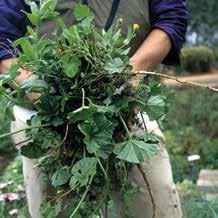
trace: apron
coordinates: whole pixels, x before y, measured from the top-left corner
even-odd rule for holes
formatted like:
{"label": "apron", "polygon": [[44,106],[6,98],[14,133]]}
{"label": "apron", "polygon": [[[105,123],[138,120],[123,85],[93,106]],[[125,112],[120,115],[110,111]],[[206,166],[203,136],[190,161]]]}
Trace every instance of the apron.
{"label": "apron", "polygon": [[[140,27],[136,32],[136,36],[133,40],[131,44],[131,54],[133,54],[140,46],[143,42],[147,36],[150,30],[149,7],[148,0],[80,0],[59,0],[56,10],[60,12],[63,19],[68,26],[73,25],[74,21],[73,11],[76,4],[80,3],[88,5],[90,9],[94,12],[95,16],[94,23],[96,27],[100,30],[104,29],[107,31],[113,24],[117,22],[118,19],[122,19],[121,29],[123,35],[127,34],[128,28],[136,24]],[[57,24],[53,21],[49,21],[44,23],[40,30],[41,34],[50,38],[53,36],[51,34],[55,28],[57,28]]]}

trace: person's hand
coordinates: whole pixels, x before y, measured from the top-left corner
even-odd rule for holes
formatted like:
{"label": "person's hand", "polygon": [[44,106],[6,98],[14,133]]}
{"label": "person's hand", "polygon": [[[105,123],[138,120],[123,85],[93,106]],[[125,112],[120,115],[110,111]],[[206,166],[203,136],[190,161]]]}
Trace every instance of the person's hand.
{"label": "person's hand", "polygon": [[3,74],[8,73],[6,72],[10,69],[11,65],[15,59],[11,58],[9,59],[8,59],[0,61],[0,73]]}
{"label": "person's hand", "polygon": [[129,82],[130,86],[131,84],[133,88],[137,88],[139,86],[140,80],[144,78],[146,76],[142,75],[136,74],[135,73],[141,70],[145,70],[146,69],[137,62],[139,62],[134,56],[130,58],[129,63],[132,67],[132,69],[133,79],[130,81]]}
{"label": "person's hand", "polygon": [[[31,72],[25,69],[20,68],[19,70],[20,74],[16,79],[16,81],[19,85],[20,84],[24,81],[29,79],[33,79],[37,77],[36,76],[33,72]],[[14,61],[16,61],[16,59],[14,58],[10,58],[5,60],[0,61],[0,74],[6,74],[10,68]],[[34,102],[35,101],[40,97],[40,93],[29,93],[27,96],[28,99]],[[16,88],[13,86],[12,84],[12,88]]]}

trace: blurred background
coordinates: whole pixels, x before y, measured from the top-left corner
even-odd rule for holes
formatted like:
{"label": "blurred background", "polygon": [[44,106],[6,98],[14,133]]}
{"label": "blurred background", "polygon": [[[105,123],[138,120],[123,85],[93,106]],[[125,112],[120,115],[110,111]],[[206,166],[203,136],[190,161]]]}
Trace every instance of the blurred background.
{"label": "blurred background", "polygon": [[[166,80],[164,82],[174,93],[175,97],[164,125],[164,131],[167,141],[167,145],[170,156],[175,181],[180,194],[185,218],[218,218],[218,93],[213,93],[207,90],[187,87],[181,87],[174,82]],[[170,75],[181,77],[188,81],[198,82],[204,85],[208,84],[218,87],[218,7],[217,0],[188,0],[188,4],[190,13],[190,18],[186,44],[181,54],[181,66],[177,67],[161,67],[161,71]],[[28,217],[25,200],[22,175],[22,167],[20,159],[17,152],[13,147],[10,138],[0,141],[0,217],[17,217],[17,213],[24,214],[19,217]],[[9,131],[9,121],[0,114],[0,135]],[[0,99],[0,110],[4,103]]]}

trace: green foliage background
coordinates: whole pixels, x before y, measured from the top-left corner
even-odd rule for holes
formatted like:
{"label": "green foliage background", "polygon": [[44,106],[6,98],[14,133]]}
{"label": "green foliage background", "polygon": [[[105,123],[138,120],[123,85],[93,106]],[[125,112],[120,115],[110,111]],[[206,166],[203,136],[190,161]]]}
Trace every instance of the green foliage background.
{"label": "green foliage background", "polygon": [[[218,94],[202,90],[191,89],[184,91],[179,91],[175,93],[175,100],[167,117],[167,122],[165,126],[165,133],[167,140],[167,144],[172,163],[174,177],[176,181],[182,181],[185,179],[192,179],[196,180],[199,170],[203,168],[215,169],[218,168],[218,131],[217,133],[218,125]],[[187,155],[199,154],[202,158],[194,164],[194,175],[191,175],[191,167],[187,160]]]}
{"label": "green foliage background", "polygon": [[197,46],[195,47],[191,47],[183,48],[181,52],[181,66],[185,71],[192,72],[209,72],[212,70],[215,60],[215,54],[212,49],[207,48],[209,47],[201,46]]}
{"label": "green foliage background", "polygon": [[190,19],[189,24],[189,33],[193,33],[193,32],[197,33],[197,44],[202,44],[211,46],[212,45],[217,44],[218,40],[217,38],[218,24],[218,15],[217,10],[218,12],[218,7],[217,0],[201,0],[197,1],[195,0],[188,0],[189,14]]}

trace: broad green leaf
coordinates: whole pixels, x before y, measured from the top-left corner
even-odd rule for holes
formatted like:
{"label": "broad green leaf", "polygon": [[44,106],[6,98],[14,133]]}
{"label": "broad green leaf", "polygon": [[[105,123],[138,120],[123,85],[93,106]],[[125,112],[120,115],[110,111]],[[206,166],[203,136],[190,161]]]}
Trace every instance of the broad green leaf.
{"label": "broad green leaf", "polygon": [[6,111],[5,110],[6,115],[11,121],[15,121],[16,120],[13,113],[13,108],[9,106],[7,106]]}
{"label": "broad green leaf", "polygon": [[152,96],[148,99],[147,106],[147,111],[146,111],[152,119],[157,119],[161,117],[161,116],[165,114],[165,102],[163,97],[158,95],[159,96]]}
{"label": "broad green leaf", "polygon": [[[27,124],[30,126],[40,126],[41,124],[41,120],[39,116],[35,115],[33,116],[32,116],[30,120],[27,120]],[[34,129],[30,130],[32,131],[36,130]]]}
{"label": "broad green leaf", "polygon": [[132,100],[127,96],[120,96],[116,98],[115,98],[113,102],[113,105],[109,106],[114,108],[114,112],[116,112],[116,113],[123,109],[129,109],[129,104]]}
{"label": "broad green leaf", "polygon": [[38,12],[33,13],[35,12],[31,13],[27,13],[27,16],[31,23],[36,26],[39,27],[41,23],[40,13]]}
{"label": "broad green leaf", "polygon": [[143,137],[143,139],[145,142],[154,143],[159,143],[159,141],[160,141],[158,137],[152,134],[150,134],[146,132],[145,133]]}
{"label": "broad green leaf", "polygon": [[50,11],[48,12],[54,11],[54,10],[56,6],[58,1],[56,0],[44,0],[42,4],[41,5],[40,10],[43,12],[45,12]]}
{"label": "broad green leaf", "polygon": [[66,75],[71,78],[74,78],[77,74],[81,65],[81,62],[79,58],[75,56],[64,56],[61,61],[62,61],[63,66],[63,70]]}
{"label": "broad green leaf", "polygon": [[111,45],[111,41],[113,34],[112,28],[111,28],[107,31],[106,32],[103,28],[102,33],[102,38],[101,39],[105,47],[110,46]]}
{"label": "broad green leaf", "polygon": [[18,45],[21,46],[23,52],[26,56],[28,59],[26,60],[30,61],[34,61],[38,59],[36,49],[35,51],[34,46],[32,46],[28,38],[26,37],[22,37],[24,38],[21,38],[15,41],[15,45],[18,46]]}
{"label": "broad green leaf", "polygon": [[79,125],[79,128],[81,132],[85,135],[84,142],[86,144],[88,152],[92,154],[93,153],[94,153],[101,157],[106,159],[112,153],[113,147],[112,138],[113,134],[116,124],[107,119],[104,114],[99,113],[94,115],[92,120],[91,121],[87,121]]}
{"label": "broad green leaf", "polygon": [[118,159],[124,160],[131,163],[141,163],[147,160],[151,157],[156,155],[158,146],[157,144],[150,144],[145,142],[141,140],[130,139],[130,140],[124,142],[116,145],[113,152],[116,154]]}
{"label": "broad green leaf", "polygon": [[61,213],[62,209],[62,202],[61,200],[57,200],[54,205],[53,203],[52,205],[51,201],[43,202],[40,209],[41,209],[41,214],[42,212],[43,217],[50,218],[54,218],[56,217]]}
{"label": "broad green leaf", "polygon": [[87,18],[87,19],[92,20],[94,19],[94,14],[90,11],[89,7],[85,6],[86,5],[77,4],[74,11],[74,15],[77,21],[81,21]]}
{"label": "broad green leaf", "polygon": [[70,185],[72,189],[74,189],[79,186],[80,187],[87,186],[90,179],[92,177],[96,174],[97,160],[97,158],[90,158],[86,157],[88,158],[84,158],[79,161],[73,166],[71,171],[72,175],[70,182]]}
{"label": "broad green leaf", "polygon": [[117,58],[110,60],[107,64],[106,62],[105,69],[106,70],[111,74],[117,73],[121,73],[125,68],[126,67],[126,63],[125,63],[120,59],[122,58]]}
{"label": "broad green leaf", "polygon": [[36,159],[42,156],[45,152],[45,151],[41,149],[40,145],[36,145],[30,142],[30,143],[27,144],[29,145],[25,145],[21,147],[21,155],[22,155],[31,159]]}
{"label": "broad green leaf", "polygon": [[66,184],[70,178],[70,176],[71,176],[69,167],[65,166],[55,172],[51,179],[52,180],[52,184],[55,188],[56,187]]}
{"label": "broad green leaf", "polygon": [[72,26],[68,29],[64,29],[63,34],[64,37],[70,42],[74,43],[76,41],[80,40],[80,36],[78,32],[78,27],[73,25],[74,26]]}
{"label": "broad green leaf", "polygon": [[43,54],[42,53],[47,47],[52,45],[53,41],[52,43],[52,40],[46,39],[41,38],[37,44],[37,51],[39,54]]}

